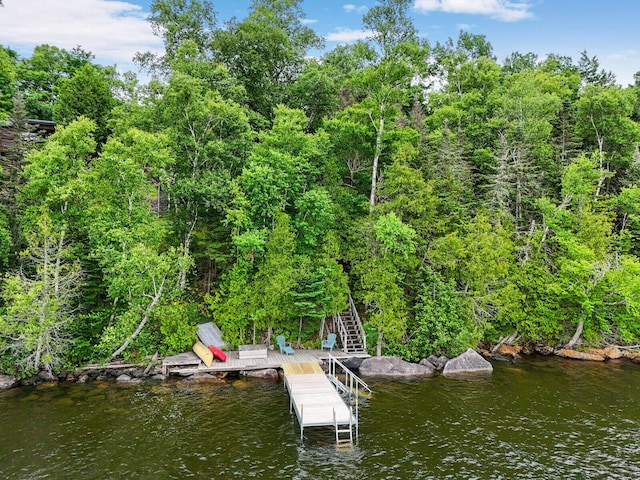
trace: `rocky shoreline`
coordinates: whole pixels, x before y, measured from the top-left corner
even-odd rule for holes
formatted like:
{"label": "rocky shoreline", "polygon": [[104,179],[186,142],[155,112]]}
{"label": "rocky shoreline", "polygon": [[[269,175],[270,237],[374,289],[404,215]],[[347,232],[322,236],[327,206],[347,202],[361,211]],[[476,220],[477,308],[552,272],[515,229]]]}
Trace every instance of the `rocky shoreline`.
{"label": "rocky shoreline", "polygon": [[639,346],[628,347],[611,345],[601,348],[591,348],[580,350],[564,348],[555,348],[546,346],[526,347],[502,344],[492,347],[481,344],[479,351],[483,356],[497,360],[516,361],[522,355],[528,356],[537,354],[545,356],[555,356],[578,360],[602,362],[608,360],[628,359],[636,363],[640,363],[640,353]]}
{"label": "rocky shoreline", "polygon": [[[460,356],[450,359],[446,357],[433,355],[415,364],[394,356],[372,357],[364,360],[353,358],[345,362],[347,367],[365,377],[395,377],[430,376],[439,372],[446,376],[452,376],[470,374],[490,374],[493,368],[487,358],[495,361],[516,362],[523,357],[535,355],[552,356],[576,360],[602,362],[610,360],[626,360],[640,364],[640,351],[636,348],[613,346],[580,350],[546,347],[529,348],[502,344],[495,346],[480,345],[477,350],[469,349]],[[161,362],[154,358],[147,364],[129,364],[121,361],[103,365],[90,365],[71,371],[63,371],[57,374],[50,374],[43,371],[36,375],[19,380],[13,376],[0,374],[0,391],[23,386],[34,386],[44,383],[71,382],[84,383],[96,381],[115,382],[121,384],[138,384],[148,380],[166,381],[168,377],[162,373]],[[222,383],[229,374],[226,372],[194,374],[181,380],[192,381]],[[281,373],[273,369],[234,373],[255,378],[278,379]]]}

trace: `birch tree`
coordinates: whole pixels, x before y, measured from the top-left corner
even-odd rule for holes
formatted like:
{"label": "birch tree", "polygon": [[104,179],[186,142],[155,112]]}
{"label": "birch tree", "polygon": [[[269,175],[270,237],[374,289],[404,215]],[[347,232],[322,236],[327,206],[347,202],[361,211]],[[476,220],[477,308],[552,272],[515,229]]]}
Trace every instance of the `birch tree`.
{"label": "birch tree", "polygon": [[407,93],[418,74],[425,72],[427,47],[419,41],[417,32],[408,13],[411,2],[407,0],[381,0],[378,5],[371,8],[363,18],[364,27],[371,33],[370,41],[378,56],[377,61],[361,73],[354,83],[369,95],[362,104],[368,116],[375,133],[371,171],[371,186],[369,196],[370,210],[377,204],[377,191],[380,172],[380,163],[385,147],[385,133],[390,127],[389,123],[398,113],[397,106],[407,100]]}
{"label": "birch tree", "polygon": [[2,290],[2,297],[7,306],[5,312],[0,319],[0,348],[8,352],[15,362],[20,374],[34,373],[42,369],[51,374],[63,363],[67,350],[73,341],[69,334],[69,326],[80,309],[79,296],[83,273],[78,262],[71,260],[65,234],[66,226],[55,226],[45,210],[38,220],[37,227],[28,237],[28,248],[22,255],[21,267],[19,271],[6,277]]}

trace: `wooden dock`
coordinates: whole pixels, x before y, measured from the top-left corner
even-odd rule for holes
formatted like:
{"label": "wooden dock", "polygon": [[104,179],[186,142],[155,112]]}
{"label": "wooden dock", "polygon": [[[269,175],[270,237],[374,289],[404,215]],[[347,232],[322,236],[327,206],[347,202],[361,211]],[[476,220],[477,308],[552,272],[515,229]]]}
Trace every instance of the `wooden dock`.
{"label": "wooden dock", "polygon": [[[337,446],[353,445],[353,430],[358,437],[358,402],[359,388],[366,392],[371,392],[368,386],[339,361],[354,357],[368,357],[368,355],[359,353],[350,354],[339,351],[329,352],[325,350],[309,350],[296,350],[293,355],[282,354],[277,350],[267,350],[267,355],[262,358],[244,358],[239,351],[227,352],[227,358],[225,362],[214,361],[207,367],[194,352],[189,352],[165,358],[162,365],[163,373],[186,376],[199,373],[236,372],[273,368],[283,370],[285,387],[290,397],[290,411],[295,411],[300,428],[301,439],[304,439],[304,427],[334,427]],[[320,365],[321,361],[328,364],[328,374]],[[350,400],[355,400],[355,414],[350,405]],[[341,382],[338,377],[345,377],[345,383]]]}
{"label": "wooden dock", "polygon": [[347,405],[325,373],[319,366],[317,362],[307,362],[305,363],[287,364],[283,365],[285,387],[290,397],[290,411],[295,411],[300,428],[301,440],[304,436],[304,427],[330,426],[335,428],[337,444],[353,444],[353,438],[352,428],[357,422],[357,418],[353,413],[351,407]]}
{"label": "wooden dock", "polygon": [[[270,368],[279,369],[289,364],[315,362],[316,364],[329,360],[330,354],[327,350],[309,349],[295,350],[295,355],[285,355],[276,350],[268,350],[266,358],[240,358],[239,351],[227,351],[227,362],[214,361],[207,368],[192,351],[164,358],[162,364],[163,374],[188,375],[199,373],[236,372],[266,369]],[[330,355],[340,360],[344,360],[353,357],[364,358],[370,356],[365,354],[349,354],[335,350]]]}

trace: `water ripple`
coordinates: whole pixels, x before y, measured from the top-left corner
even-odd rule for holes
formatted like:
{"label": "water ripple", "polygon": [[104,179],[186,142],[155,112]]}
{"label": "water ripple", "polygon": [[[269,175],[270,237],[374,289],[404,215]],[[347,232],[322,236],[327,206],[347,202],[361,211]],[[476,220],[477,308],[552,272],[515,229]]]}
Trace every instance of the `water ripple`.
{"label": "water ripple", "polygon": [[360,441],[353,448],[337,449],[332,429],[306,429],[304,442],[300,441],[298,423],[288,410],[288,400],[282,385],[274,382],[234,380],[217,385],[186,382],[151,383],[135,386],[107,384],[64,384],[54,388],[14,390],[0,395],[0,478],[13,479],[52,478],[65,480],[82,478],[115,479],[250,478],[273,479],[511,479],[515,478],[614,479],[640,478],[640,437],[637,433],[640,414],[639,368],[630,364],[591,364],[533,359],[517,365],[497,365],[492,376],[459,381],[439,377],[415,381],[372,382],[374,397],[361,403]]}

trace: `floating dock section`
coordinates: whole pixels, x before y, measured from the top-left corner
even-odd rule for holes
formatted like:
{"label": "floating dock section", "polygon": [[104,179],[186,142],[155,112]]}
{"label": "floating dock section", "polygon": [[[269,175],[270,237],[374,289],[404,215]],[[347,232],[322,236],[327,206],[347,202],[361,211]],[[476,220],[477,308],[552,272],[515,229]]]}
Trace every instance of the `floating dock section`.
{"label": "floating dock section", "polygon": [[[370,393],[369,387],[343,365],[336,358],[330,357],[330,375],[325,374],[317,362],[293,363],[283,365],[284,377],[284,385],[290,396],[290,411],[295,411],[300,428],[301,439],[304,439],[304,427],[310,427],[327,426],[335,428],[336,442],[338,446],[353,444],[353,438],[358,436],[358,397],[360,389]],[[345,384],[341,382],[335,374],[337,364],[344,369]]]}

